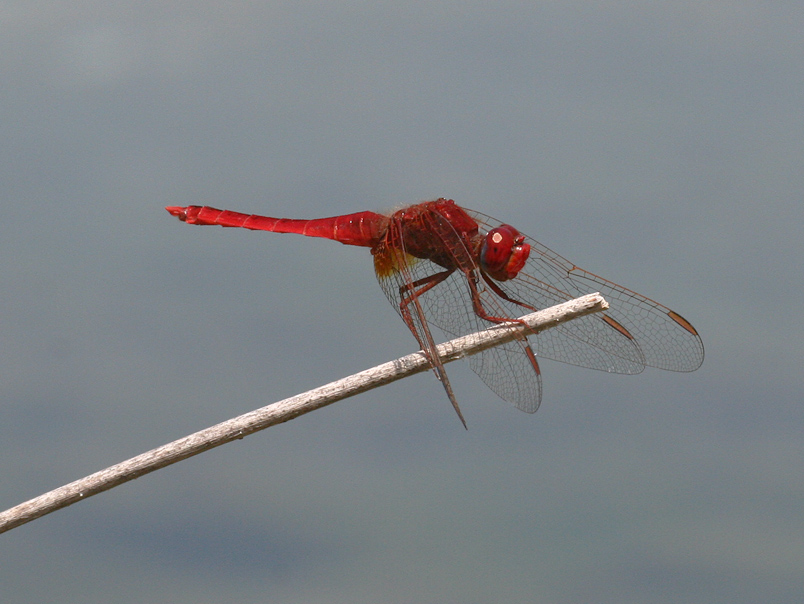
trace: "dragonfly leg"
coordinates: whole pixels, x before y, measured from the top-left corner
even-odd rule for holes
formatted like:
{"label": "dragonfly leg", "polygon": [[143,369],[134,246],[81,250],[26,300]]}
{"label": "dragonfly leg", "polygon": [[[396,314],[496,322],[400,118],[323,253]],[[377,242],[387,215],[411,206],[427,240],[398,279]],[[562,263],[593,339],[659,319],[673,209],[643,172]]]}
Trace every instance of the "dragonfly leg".
{"label": "dragonfly leg", "polygon": [[[479,317],[487,321],[494,323],[518,322],[517,319],[513,319],[509,317],[499,317],[491,315],[486,311],[481,302],[478,287],[478,278],[473,272],[465,272],[465,274],[469,288],[474,312]],[[535,312],[537,309],[511,298],[492,281],[483,275],[485,283],[500,297],[510,302],[518,305],[524,308]]]}
{"label": "dragonfly leg", "polygon": [[[419,340],[413,319],[409,307],[412,302],[418,307],[418,298],[422,295],[448,278],[454,271],[454,269],[449,269],[438,273],[433,274],[413,282],[408,285],[400,286],[399,291],[401,301],[399,306],[402,317],[409,328]],[[419,341],[419,344],[423,346],[423,342]]]}
{"label": "dragonfly leg", "polygon": [[[467,273],[466,275],[470,290],[474,312],[479,317],[483,319],[497,324],[509,322],[525,324],[518,319],[514,319],[506,317],[496,317],[491,315],[483,308],[478,289],[478,281],[476,275],[472,273]],[[534,312],[538,309],[524,303],[511,298],[495,283],[484,274],[483,275],[484,280],[496,295],[514,304],[521,306],[526,309]],[[529,361],[532,368],[538,376],[541,373],[535,354],[530,346],[526,336],[522,336],[520,342]]]}
{"label": "dragonfly leg", "polygon": [[[453,407],[465,428],[468,428],[453,391],[443,364],[436,353],[436,345],[431,333],[423,311],[419,302],[419,297],[449,277],[455,271],[449,269],[412,282],[399,288],[400,302],[400,313],[404,321],[416,338],[432,368],[437,378],[442,384]],[[413,311],[418,321],[418,325],[414,318]]]}
{"label": "dragonfly leg", "polygon": [[[522,307],[522,308],[535,313],[538,309],[532,306],[511,297],[505,292],[491,279],[487,275],[483,274],[483,278],[485,282],[497,296],[507,301]],[[473,291],[473,295],[476,290],[476,285]],[[494,321],[493,317],[488,319]],[[511,319],[503,319],[507,321]],[[481,313],[479,316],[483,316]]]}

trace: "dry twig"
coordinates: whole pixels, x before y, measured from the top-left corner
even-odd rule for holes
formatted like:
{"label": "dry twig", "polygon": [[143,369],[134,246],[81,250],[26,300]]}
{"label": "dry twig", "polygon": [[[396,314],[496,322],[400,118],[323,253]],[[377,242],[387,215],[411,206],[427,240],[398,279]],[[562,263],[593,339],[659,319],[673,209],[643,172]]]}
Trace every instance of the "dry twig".
{"label": "dry twig", "polygon": [[[429,365],[421,352],[417,352],[223,422],[152,450],[39,496],[0,513],[0,534],[54,511],[154,471],[226,443],[291,419],[343,399],[429,369]],[[525,329],[521,324],[494,326],[487,330],[452,340],[438,346],[437,351],[444,363],[514,340]],[[609,306],[599,294],[592,294],[522,317],[531,332],[536,333],[578,317],[603,310]]]}

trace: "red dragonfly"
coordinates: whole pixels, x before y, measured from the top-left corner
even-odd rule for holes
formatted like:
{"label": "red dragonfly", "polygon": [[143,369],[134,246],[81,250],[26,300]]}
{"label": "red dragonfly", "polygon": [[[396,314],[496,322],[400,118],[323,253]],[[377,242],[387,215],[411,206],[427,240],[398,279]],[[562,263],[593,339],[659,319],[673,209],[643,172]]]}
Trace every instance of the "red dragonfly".
{"label": "red dragonfly", "polygon": [[441,199],[408,206],[387,216],[369,211],[313,220],[280,219],[197,206],[165,208],[173,215],[190,224],[225,226],[327,238],[346,244],[371,248],[376,275],[385,293],[419,343],[463,424],[467,426],[437,352],[430,323],[451,336],[462,336],[589,293],[600,292],[610,304],[608,311],[578,318],[541,333],[529,340],[525,337],[468,358],[471,368],[493,391],[525,412],[534,413],[539,407],[542,393],[541,376],[537,356],[575,365],[622,374],[640,373],[647,366],[682,372],[694,371],[703,363],[704,351],[700,336],[690,322],[663,305],[580,268],[520,232],[485,215],[458,206],[453,200]]}

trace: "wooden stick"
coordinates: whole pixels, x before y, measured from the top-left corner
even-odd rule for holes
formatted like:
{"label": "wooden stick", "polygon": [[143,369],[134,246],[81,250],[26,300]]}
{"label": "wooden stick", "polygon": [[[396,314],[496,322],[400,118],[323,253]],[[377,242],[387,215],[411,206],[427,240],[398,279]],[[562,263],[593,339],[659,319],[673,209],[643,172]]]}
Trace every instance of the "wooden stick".
{"label": "wooden stick", "polygon": [[[282,423],[340,400],[430,369],[423,353],[417,352],[223,422],[152,450],[39,496],[0,513],[0,534],[54,511],[154,471],[216,447],[277,424]],[[505,324],[452,340],[438,346],[436,350],[444,363],[511,341],[520,336],[526,327],[519,324]],[[592,294],[522,317],[530,333],[536,333],[572,319],[606,309],[609,304],[598,294]]]}

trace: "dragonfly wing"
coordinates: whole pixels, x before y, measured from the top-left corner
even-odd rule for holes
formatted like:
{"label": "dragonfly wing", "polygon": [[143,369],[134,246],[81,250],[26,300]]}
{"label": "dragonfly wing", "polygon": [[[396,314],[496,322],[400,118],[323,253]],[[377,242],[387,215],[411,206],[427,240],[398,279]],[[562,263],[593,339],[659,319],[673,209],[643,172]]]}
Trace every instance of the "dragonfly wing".
{"label": "dragonfly wing", "polygon": [[[703,363],[704,351],[701,339],[692,325],[672,310],[646,297],[580,268],[531,238],[526,238],[532,252],[525,266],[515,279],[497,284],[506,295],[531,307],[538,309],[594,292],[600,292],[610,305],[606,312],[577,319],[545,332],[533,339],[538,353],[544,357],[571,364],[618,373],[638,373],[646,366],[675,371],[694,371]],[[498,222],[474,211],[473,216],[487,229],[495,228]],[[518,305],[503,301],[510,308]]]}
{"label": "dragonfly wing", "polygon": [[[531,339],[539,356],[575,365],[618,373],[633,374],[642,372],[646,364],[645,356],[638,341],[629,335],[625,330],[616,328],[613,320],[607,312],[578,318],[541,333]],[[500,304],[504,305],[509,313],[517,315],[552,306],[583,295],[575,292],[557,292],[545,287],[543,281],[534,282],[528,274],[520,273],[517,278],[503,283],[496,283],[497,287],[511,300],[527,300],[530,308],[524,308],[505,299],[500,299]]]}
{"label": "dragonfly wing", "polygon": [[[462,336],[496,325],[477,316],[472,305],[472,294],[468,279],[472,278],[482,285],[479,270],[474,266],[474,261],[458,235],[445,223],[435,231],[448,241],[441,242],[447,246],[456,246],[454,253],[461,268],[450,271],[428,260],[398,255],[391,263],[395,270],[387,270],[389,263],[386,254],[394,253],[381,244],[375,252],[375,266],[380,284],[393,307],[408,321],[400,309],[405,292],[417,291],[417,301],[421,311],[421,317],[415,317],[411,328],[421,346],[425,340],[423,321],[437,327],[450,337]],[[541,400],[541,377],[536,360],[526,338],[489,349],[467,359],[471,368],[496,394],[524,411],[532,413],[537,410]],[[504,310],[486,288],[479,292],[484,309],[492,316],[515,317],[521,314],[502,314]],[[432,220],[441,220],[436,216]]]}
{"label": "dragonfly wing", "polygon": [[476,373],[487,386],[501,398],[511,403],[524,412],[534,413],[538,410],[542,396],[542,387],[541,374],[534,355],[530,348],[529,341],[526,339],[522,341],[516,340],[484,351],[467,359],[471,369]]}

